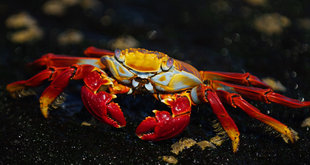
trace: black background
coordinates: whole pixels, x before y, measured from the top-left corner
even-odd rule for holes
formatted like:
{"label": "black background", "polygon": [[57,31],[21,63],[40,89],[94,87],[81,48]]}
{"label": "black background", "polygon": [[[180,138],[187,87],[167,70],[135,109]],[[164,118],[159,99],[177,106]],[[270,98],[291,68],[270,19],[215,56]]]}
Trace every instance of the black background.
{"label": "black background", "polygon": [[[38,96],[31,96],[20,99],[12,99],[5,90],[5,85],[11,82],[28,78],[36,73],[24,65],[38,58],[43,54],[50,52],[78,56],[83,56],[83,50],[91,45],[107,49],[111,49],[109,42],[118,37],[130,35],[140,42],[139,46],[147,49],[161,51],[175,58],[188,62],[200,70],[212,70],[234,72],[249,72],[259,77],[271,77],[279,81],[288,89],[284,94],[293,98],[310,100],[310,57],[309,40],[310,30],[300,28],[298,19],[309,17],[310,3],[306,0],[276,0],[270,1],[264,6],[254,6],[244,1],[232,0],[213,1],[209,0],[185,1],[170,0],[162,1],[125,0],[115,1],[110,0],[100,1],[100,5],[91,9],[83,9],[79,4],[67,8],[66,13],[61,16],[53,16],[43,13],[42,8],[45,1],[31,0],[25,1],[9,0],[2,0],[0,4],[1,29],[0,34],[0,72],[1,76],[0,83],[0,161],[4,164],[14,164],[23,162],[40,164],[44,163],[53,164],[65,163],[86,164],[92,163],[97,164],[165,164],[159,157],[165,155],[174,155],[169,151],[171,145],[183,137],[188,137],[197,140],[209,140],[214,134],[211,121],[216,119],[208,105],[203,105],[193,108],[191,123],[182,134],[172,139],[154,143],[142,141],[135,136],[135,128],[144,117],[152,114],[151,110],[155,108],[165,108],[151,97],[129,96],[120,96],[117,100],[123,108],[128,123],[126,128],[118,129],[96,122],[94,127],[80,127],[81,116],[88,115],[85,109],[71,118],[55,115],[47,120],[42,117],[39,109]],[[239,128],[241,135],[239,151],[234,154],[231,148],[231,142],[227,141],[221,146],[216,149],[207,149],[203,151],[197,146],[186,150],[175,156],[181,164],[303,164],[308,164],[309,160],[310,136],[309,129],[300,127],[303,120],[310,116],[309,108],[293,109],[274,104],[268,105],[256,102],[251,102],[265,113],[270,110],[269,115],[290,126],[299,133],[300,140],[293,144],[286,144],[281,137],[276,137],[266,133],[257,121],[237,110],[226,106]],[[17,30],[5,27],[5,21],[9,16],[25,11],[34,17],[44,32],[42,40],[18,44],[11,42],[8,37]],[[255,18],[266,13],[278,13],[287,17],[290,21],[290,26],[284,28],[281,34],[270,35],[259,32],[254,28],[253,22]],[[76,29],[84,35],[83,42],[76,44],[60,45],[57,40],[57,35],[68,29]],[[103,25],[100,21],[103,15],[107,15],[112,19],[108,25]],[[228,4],[228,8],[219,8],[217,3],[223,3]],[[149,36],[152,31],[156,32],[154,37]]]}

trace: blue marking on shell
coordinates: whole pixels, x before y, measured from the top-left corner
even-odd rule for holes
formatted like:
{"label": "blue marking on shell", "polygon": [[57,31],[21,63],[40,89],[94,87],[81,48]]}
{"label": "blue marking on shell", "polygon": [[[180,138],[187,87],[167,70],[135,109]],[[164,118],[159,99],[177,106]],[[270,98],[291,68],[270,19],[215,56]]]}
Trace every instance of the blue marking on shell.
{"label": "blue marking on shell", "polygon": [[120,56],[121,56],[121,50],[119,49],[115,49],[115,56],[116,60],[121,61],[119,62],[124,62],[124,58],[123,60]]}
{"label": "blue marking on shell", "polygon": [[197,92],[197,87],[194,87],[191,91],[191,97],[192,101],[196,104],[199,104],[201,102],[198,97]]}
{"label": "blue marking on shell", "polygon": [[[152,81],[158,84],[166,86],[168,85],[174,75],[178,73],[174,71],[175,72],[163,72],[151,78]],[[165,80],[160,80],[163,79]],[[164,77],[166,78],[163,78]]]}
{"label": "blue marking on shell", "polygon": [[[101,62],[108,67],[113,76],[117,79],[121,81],[125,79],[128,79],[134,77],[135,75],[126,68],[119,62],[113,57],[107,56],[105,56],[101,58]],[[122,71],[122,72],[120,71],[121,69]],[[108,64],[111,63],[113,64]]]}
{"label": "blue marking on shell", "polygon": [[96,59],[83,59],[81,60],[76,64],[80,65],[87,64],[92,65],[98,68],[101,68],[103,66],[98,65],[98,60]]}
{"label": "blue marking on shell", "polygon": [[[155,88],[160,91],[170,92],[183,90],[186,89],[194,87],[199,84],[202,83],[200,79],[194,75],[190,73],[183,71],[179,71],[174,69],[171,71],[167,72],[163,72],[151,78],[152,82],[155,84]],[[172,80],[178,76],[183,76],[187,78],[187,82],[181,81],[177,81],[177,82],[172,84]],[[165,76],[165,78],[162,77]]]}

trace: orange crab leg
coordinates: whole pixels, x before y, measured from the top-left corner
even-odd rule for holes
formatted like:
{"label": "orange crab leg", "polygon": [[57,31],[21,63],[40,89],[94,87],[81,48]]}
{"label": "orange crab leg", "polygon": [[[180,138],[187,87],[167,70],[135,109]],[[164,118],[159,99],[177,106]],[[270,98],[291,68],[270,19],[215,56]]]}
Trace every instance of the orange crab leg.
{"label": "orange crab leg", "polygon": [[53,76],[49,79],[52,80],[51,84],[44,90],[40,98],[40,108],[43,115],[46,119],[48,116],[48,107],[61,93],[67,86],[71,78],[72,79],[77,79],[75,80],[81,79],[87,75],[87,73],[94,69],[94,66],[90,65],[80,65],[82,66],[76,65],[71,66],[73,67],[67,67],[61,72],[58,71],[56,75],[51,75]]}
{"label": "orange crab leg", "polygon": [[238,107],[240,108],[250,116],[256,119],[261,121],[266,124],[272,127],[279,132],[287,137],[292,143],[298,139],[298,136],[293,132],[285,125],[279,121],[269,116],[262,113],[255,107],[242,98],[239,94],[234,93],[230,93],[226,91],[220,90],[216,90],[216,92],[222,100],[229,104],[233,107],[235,108]]}
{"label": "orange crab leg", "polygon": [[84,52],[85,55],[91,57],[99,57],[99,58],[105,55],[113,56],[114,54],[114,52],[108,50],[96,48],[97,47],[90,46],[92,47],[88,47]]}
{"label": "orange crab leg", "polygon": [[249,85],[265,88],[270,88],[270,86],[269,86],[263,82],[258,78],[257,77],[252,75],[249,73],[237,73],[223,72],[205,71],[200,71],[200,73],[204,81],[207,80],[213,80],[226,81],[234,83],[243,84],[241,85],[251,86]]}
{"label": "orange crab leg", "polygon": [[54,72],[50,69],[48,69],[41,71],[41,72],[29,79],[28,80],[24,80],[18,81],[11,83],[6,86],[6,90],[12,94],[16,91],[18,91],[24,89],[26,87],[38,86],[38,85],[42,84],[45,80],[50,78],[50,77],[53,73]]}
{"label": "orange crab leg", "polygon": [[162,111],[154,110],[155,117],[146,117],[139,125],[136,130],[136,135],[143,140],[148,140],[157,141],[161,140],[168,139],[177,135],[183,131],[189,123],[190,119],[191,107],[191,103],[188,93],[182,93],[180,94],[162,94],[157,97],[160,100],[171,108],[172,115],[166,111]]}
{"label": "orange crab leg", "polygon": [[235,123],[231,117],[229,115],[226,110],[217,94],[213,89],[217,89],[209,85],[203,84],[201,84],[191,90],[191,98],[193,102],[197,104],[202,103],[209,103],[214,113],[217,117],[222,127],[225,131],[230,139],[232,140],[232,144],[233,152],[237,151],[240,139],[239,138],[240,133]]}
{"label": "orange crab leg", "polygon": [[[55,77],[53,74],[47,75],[42,74],[43,78],[49,76],[52,81],[50,85],[44,90],[40,98],[40,108],[42,113],[44,117],[48,118],[48,108],[51,103],[56,99],[67,86],[70,80],[84,80],[85,86],[82,87],[81,94],[82,100],[88,111],[92,114],[99,120],[118,128],[126,125],[126,121],[120,108],[117,103],[112,102],[113,95],[101,90],[106,90],[100,88],[103,86],[113,85],[113,80],[108,77],[105,73],[98,68],[91,65],[72,65],[74,66],[63,68],[62,72],[57,72],[57,75]],[[116,87],[108,89],[115,89],[115,93],[125,92],[129,91],[129,87],[128,89],[123,86],[119,84],[116,84]],[[32,84],[39,85],[41,82],[37,81]]]}
{"label": "orange crab leg", "polygon": [[240,139],[239,138],[240,133],[235,123],[231,117],[229,115],[223,105],[221,101],[217,95],[212,89],[207,86],[206,87],[206,102],[207,100],[210,104],[213,111],[219,120],[223,128],[228,135],[231,140],[232,140],[232,144],[233,152],[236,152],[238,149]]}
{"label": "orange crab leg", "polygon": [[16,91],[19,91],[25,88],[26,87],[33,87],[41,85],[45,80],[52,80],[55,76],[67,68],[56,68],[52,67],[48,69],[46,69],[44,70],[39,73],[31,78],[27,80],[23,80],[14,82],[7,85],[6,90],[10,92],[13,96]]}
{"label": "orange crab leg", "polygon": [[[51,103],[56,99],[67,86],[70,80],[84,80],[85,87],[82,87],[81,94],[84,104],[90,113],[94,115],[98,119],[102,121],[115,127],[121,127],[127,124],[120,108],[117,103],[112,102],[113,95],[101,90],[101,86],[105,86],[109,85],[113,86],[113,79],[108,78],[106,74],[98,68],[91,65],[77,65],[75,64],[70,67],[52,68],[47,69],[41,72],[28,80],[19,81],[8,85],[7,90],[12,93],[16,92],[17,90],[21,90],[26,87],[30,87],[37,86],[43,83],[44,80],[48,80],[52,81],[50,85],[44,90],[40,98],[40,108],[43,115],[46,119],[48,116],[48,108]],[[125,93],[130,90],[124,86],[120,84],[115,83],[116,86],[108,88],[114,93]]]}
{"label": "orange crab leg", "polygon": [[75,64],[80,65],[87,64],[92,65],[96,67],[104,69],[106,67],[100,62],[100,58],[84,57],[72,57],[64,55],[58,55],[51,53],[49,53],[42,56],[42,57],[29,64],[31,66],[41,67],[46,66],[47,68],[52,67],[67,67],[71,66]]}
{"label": "orange crab leg", "polygon": [[39,100],[40,100],[40,108],[43,115],[46,119],[48,116],[48,105],[49,105],[55,100],[57,96],[59,96],[64,89],[68,84],[71,77],[75,71],[75,69],[73,68],[67,68],[67,69],[60,73],[60,75],[55,78],[51,83],[43,92]]}
{"label": "orange crab leg", "polygon": [[272,102],[280,104],[288,107],[295,108],[299,108],[303,107],[310,106],[310,101],[306,101],[302,102],[298,100],[290,98],[274,92],[273,91],[272,89],[263,89],[255,87],[247,87],[228,83],[219,81],[213,81],[214,85],[217,86],[215,89],[222,88],[226,90],[234,91],[242,95],[243,96],[248,98],[254,100],[262,101],[268,103]]}

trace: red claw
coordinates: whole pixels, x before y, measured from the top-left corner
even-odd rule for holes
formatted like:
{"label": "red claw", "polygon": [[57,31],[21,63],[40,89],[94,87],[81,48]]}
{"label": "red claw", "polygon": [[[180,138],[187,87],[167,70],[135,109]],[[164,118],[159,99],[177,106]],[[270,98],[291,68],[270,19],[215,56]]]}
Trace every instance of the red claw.
{"label": "red claw", "polygon": [[136,134],[140,139],[145,140],[149,140],[156,139],[157,135],[155,135],[154,130],[157,125],[157,120],[153,117],[148,117],[140,123],[136,130]]}
{"label": "red claw", "polygon": [[189,123],[190,119],[190,115],[191,107],[189,100],[185,97],[177,97],[174,101],[170,103],[171,108],[173,115],[166,111],[162,111],[154,110],[153,112],[155,113],[155,117],[148,117],[140,123],[141,124],[137,127],[136,132],[137,136],[143,140],[149,140],[156,141],[168,139],[173,137],[177,135],[183,131]]}
{"label": "red claw", "polygon": [[173,137],[182,132],[187,125],[188,125],[190,120],[190,116],[189,114],[185,114],[180,116],[172,117],[169,112],[165,111],[159,111],[155,110],[155,117],[148,117],[140,123],[141,124],[137,127],[136,132],[137,136],[143,140],[149,140],[156,141],[168,139]]}
{"label": "red claw", "polygon": [[123,127],[126,125],[126,121],[122,111],[117,103],[112,102],[112,95],[104,91],[101,91],[97,93],[93,93],[90,89],[85,86],[83,86],[81,90],[81,97],[84,104],[89,112],[99,120],[104,122],[114,127],[118,128]]}

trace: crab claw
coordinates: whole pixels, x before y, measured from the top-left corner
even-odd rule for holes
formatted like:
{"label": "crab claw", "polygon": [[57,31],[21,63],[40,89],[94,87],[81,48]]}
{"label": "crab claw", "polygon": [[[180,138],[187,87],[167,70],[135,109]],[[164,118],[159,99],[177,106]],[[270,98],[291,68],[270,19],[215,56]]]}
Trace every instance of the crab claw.
{"label": "crab claw", "polygon": [[95,93],[91,91],[88,87],[84,86],[83,86],[81,90],[81,97],[84,104],[89,112],[95,117],[99,120],[117,128],[123,127],[126,125],[126,121],[122,111],[117,103],[112,102],[112,95],[104,91],[102,91]]}
{"label": "crab claw", "polygon": [[168,112],[166,111],[160,111],[154,110],[153,112],[155,113],[155,117],[146,117],[146,119],[142,121],[136,130],[136,133],[139,138],[143,140],[149,140],[156,141],[168,139],[182,132],[184,129],[189,123],[190,119],[190,115],[189,113],[174,117]]}

